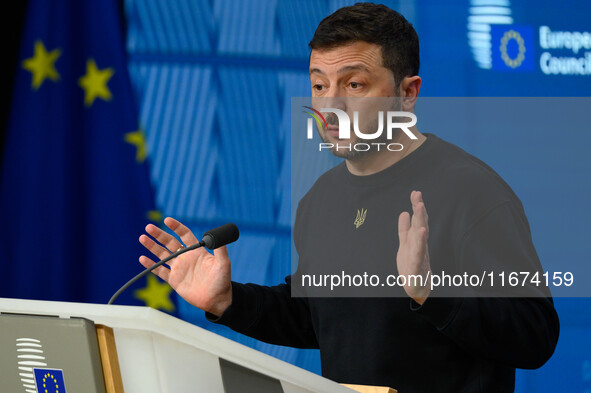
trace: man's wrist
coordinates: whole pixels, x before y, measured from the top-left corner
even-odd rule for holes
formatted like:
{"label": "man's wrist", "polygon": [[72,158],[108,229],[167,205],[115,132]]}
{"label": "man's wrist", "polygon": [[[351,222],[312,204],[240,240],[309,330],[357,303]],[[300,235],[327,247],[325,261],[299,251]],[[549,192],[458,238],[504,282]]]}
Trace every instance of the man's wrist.
{"label": "man's wrist", "polygon": [[431,282],[430,284],[431,272],[429,268],[429,272],[425,275],[427,278],[424,283],[422,281],[420,282],[425,285],[419,286],[409,286],[405,287],[405,292],[406,290],[408,296],[414,301],[420,305],[423,305],[431,293]]}
{"label": "man's wrist", "polygon": [[430,294],[431,290],[427,286],[426,291],[425,291],[422,293],[418,293],[417,295],[413,296],[410,298],[418,304],[422,306],[428,298]]}
{"label": "man's wrist", "polygon": [[221,296],[219,300],[214,303],[213,307],[203,311],[220,318],[227,309],[231,306],[232,302],[232,287],[230,286],[228,291],[223,295]]}
{"label": "man's wrist", "polygon": [[256,322],[257,318],[256,310],[260,309],[259,305],[260,301],[252,284],[243,284],[231,282],[231,302],[228,304],[221,301],[217,304],[217,310],[213,306],[214,311],[220,313],[220,315],[216,315],[206,310],[205,315],[208,321],[227,326],[236,331],[246,331]]}

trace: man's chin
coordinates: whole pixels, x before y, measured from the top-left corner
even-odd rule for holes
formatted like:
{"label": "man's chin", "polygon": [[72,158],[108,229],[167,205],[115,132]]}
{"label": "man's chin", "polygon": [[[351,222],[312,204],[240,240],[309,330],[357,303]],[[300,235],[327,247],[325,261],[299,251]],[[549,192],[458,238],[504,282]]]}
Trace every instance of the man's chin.
{"label": "man's chin", "polygon": [[339,139],[335,137],[326,136],[325,138],[322,138],[324,143],[331,144],[332,146],[329,150],[334,156],[352,161],[355,161],[364,157],[371,153],[371,151],[359,151],[355,149],[354,145],[360,141],[349,139]]}
{"label": "man's chin", "polygon": [[332,137],[327,137],[322,139],[324,143],[332,145],[330,149],[333,155],[338,156],[336,157],[346,158],[348,154],[352,148],[355,142],[354,142],[349,139],[340,139]]}

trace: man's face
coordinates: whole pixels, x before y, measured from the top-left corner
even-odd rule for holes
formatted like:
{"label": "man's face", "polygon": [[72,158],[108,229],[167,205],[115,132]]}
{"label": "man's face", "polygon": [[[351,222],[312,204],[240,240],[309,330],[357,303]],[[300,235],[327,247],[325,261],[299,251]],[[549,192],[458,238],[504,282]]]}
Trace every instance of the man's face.
{"label": "man's face", "polygon": [[[374,133],[378,127],[378,111],[396,110],[397,105],[381,108],[376,106],[377,101],[384,104],[384,100],[372,100],[371,97],[398,97],[397,87],[392,72],[383,66],[381,46],[366,42],[358,41],[327,50],[312,50],[310,58],[310,78],[312,90],[312,104],[317,109],[330,107],[340,109],[348,113],[353,128],[354,111],[359,111],[359,130],[365,133]],[[358,139],[351,128],[351,139],[339,139],[338,121],[336,115],[330,112],[324,113],[328,126],[328,130],[319,130],[320,135],[324,142],[342,146],[357,143]],[[332,149],[335,155],[351,160],[357,159],[370,152],[360,152],[343,149]],[[374,140],[370,142],[382,142],[382,140]]]}

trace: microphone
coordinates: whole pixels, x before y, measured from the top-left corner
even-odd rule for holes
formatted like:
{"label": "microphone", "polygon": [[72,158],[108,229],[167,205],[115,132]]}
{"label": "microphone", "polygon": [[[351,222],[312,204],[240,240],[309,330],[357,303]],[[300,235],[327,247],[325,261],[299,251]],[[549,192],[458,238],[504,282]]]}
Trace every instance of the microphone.
{"label": "microphone", "polygon": [[203,237],[202,241],[205,247],[212,250],[233,242],[239,238],[239,231],[236,225],[232,223],[228,223],[219,227],[206,232]]}
{"label": "microphone", "polygon": [[209,249],[213,250],[238,240],[239,236],[239,231],[237,226],[232,223],[228,223],[208,231],[204,234],[203,239],[199,242],[182,249],[181,249],[141,272],[130,280],[117,291],[111,298],[107,304],[112,304],[116,298],[130,286],[148,273],[160,266],[184,253],[204,246]]}

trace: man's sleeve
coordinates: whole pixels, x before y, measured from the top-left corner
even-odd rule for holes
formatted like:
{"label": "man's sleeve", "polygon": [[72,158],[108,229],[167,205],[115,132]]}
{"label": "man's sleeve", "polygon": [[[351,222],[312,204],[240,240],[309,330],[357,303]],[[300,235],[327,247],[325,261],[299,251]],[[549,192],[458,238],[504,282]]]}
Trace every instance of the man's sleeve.
{"label": "man's sleeve", "polygon": [[206,313],[207,319],[212,322],[222,324],[238,332],[262,341],[273,344],[303,348],[319,348],[312,324],[307,298],[291,297],[291,276],[287,276],[285,284],[273,286],[264,286],[253,284],[243,284],[232,282],[232,303],[219,319],[214,314]]}
{"label": "man's sleeve", "polygon": [[539,368],[553,355],[559,335],[559,322],[549,291],[543,284],[543,276],[541,287],[527,283],[523,288],[520,284],[515,288],[508,287],[507,274],[511,272],[543,272],[532,242],[528,224],[522,209],[510,201],[498,205],[482,218],[462,237],[458,251],[460,266],[469,271],[482,270],[505,272],[505,287],[501,287],[498,279],[483,296],[492,295],[496,297],[482,297],[483,293],[478,293],[479,289],[471,289],[476,296],[451,298],[429,297],[422,306],[412,302],[411,308],[423,316],[440,331],[470,353],[486,359],[519,368]]}

